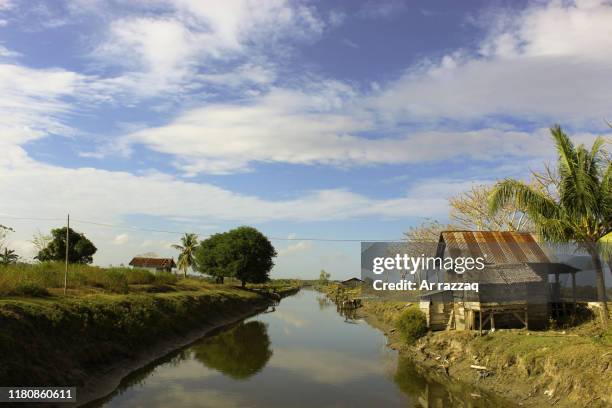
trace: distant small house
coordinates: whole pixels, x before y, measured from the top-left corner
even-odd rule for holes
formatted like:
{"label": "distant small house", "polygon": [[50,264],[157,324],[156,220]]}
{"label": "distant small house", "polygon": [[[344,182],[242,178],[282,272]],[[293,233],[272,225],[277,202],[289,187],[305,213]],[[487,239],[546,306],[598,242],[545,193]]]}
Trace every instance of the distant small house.
{"label": "distant small house", "polygon": [[165,271],[166,272],[171,272],[172,268],[176,268],[176,265],[173,258],[159,258],[139,257],[135,257],[130,261],[129,265],[136,268],[140,268],[147,269],[153,272]]}
{"label": "distant small house", "polygon": [[356,287],[360,286],[363,282],[361,279],[357,278],[354,277],[340,282],[341,285],[347,287]]}

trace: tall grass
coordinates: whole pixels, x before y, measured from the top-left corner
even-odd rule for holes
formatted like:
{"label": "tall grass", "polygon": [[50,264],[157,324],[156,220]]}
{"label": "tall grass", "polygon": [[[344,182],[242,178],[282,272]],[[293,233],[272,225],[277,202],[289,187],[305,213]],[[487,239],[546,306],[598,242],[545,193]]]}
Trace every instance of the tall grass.
{"label": "tall grass", "polygon": [[[68,266],[67,287],[71,289],[97,288],[114,293],[127,293],[130,285],[144,284],[155,285],[172,284],[176,282],[176,277],[169,273],[161,273],[155,274],[145,269],[133,269],[121,267],[117,268],[102,268],[93,266],[72,264]],[[0,295],[16,295],[43,296],[48,294],[48,289],[63,288],[64,284],[64,274],[65,266],[61,263],[41,263],[37,264],[23,264],[4,266],[0,266]]]}

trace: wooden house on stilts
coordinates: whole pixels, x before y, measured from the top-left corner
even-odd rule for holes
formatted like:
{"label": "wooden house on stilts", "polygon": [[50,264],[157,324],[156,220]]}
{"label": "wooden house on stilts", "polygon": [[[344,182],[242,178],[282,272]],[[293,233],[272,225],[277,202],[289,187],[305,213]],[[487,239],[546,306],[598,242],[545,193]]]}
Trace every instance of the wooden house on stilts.
{"label": "wooden house on stilts", "polygon": [[452,329],[461,330],[477,330],[501,328],[542,328],[546,326],[550,315],[551,301],[551,292],[548,277],[566,273],[574,273],[578,270],[566,264],[554,262],[531,233],[505,231],[501,232],[479,231],[445,231],[440,234],[436,256],[443,259],[484,258],[484,268],[480,270],[476,268],[459,273],[454,270],[444,270],[436,273],[440,281],[451,283],[455,282],[478,283],[478,292],[471,290],[439,290],[422,293],[420,297],[420,307],[427,317],[430,328],[434,330]]}

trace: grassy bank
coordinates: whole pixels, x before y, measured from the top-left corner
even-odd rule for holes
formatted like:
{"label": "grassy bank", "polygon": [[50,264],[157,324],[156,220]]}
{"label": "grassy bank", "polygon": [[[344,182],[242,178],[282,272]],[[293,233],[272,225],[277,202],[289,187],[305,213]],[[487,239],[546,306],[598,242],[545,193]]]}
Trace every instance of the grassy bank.
{"label": "grassy bank", "polygon": [[101,372],[119,361],[134,359],[159,343],[172,338],[179,338],[197,329],[212,327],[229,320],[235,320],[266,307],[271,302],[270,291],[284,297],[298,290],[299,286],[293,281],[272,281],[266,285],[257,285],[242,289],[231,284],[217,285],[202,279],[180,279],[168,274],[159,275],[140,270],[108,269],[80,266],[70,269],[68,295],[62,295],[63,275],[52,265],[18,266],[0,270],[0,328],[0,382],[3,386],[24,385],[83,385],[94,374]]}
{"label": "grassy bank", "polygon": [[[474,332],[466,331],[451,331],[431,332],[411,346],[402,341],[396,327],[397,317],[408,308],[416,308],[415,304],[371,300],[365,302],[360,314],[376,327],[384,331],[389,339],[390,346],[400,351],[402,356],[416,362],[422,371],[435,375],[438,380],[443,381],[445,377],[469,383],[496,394],[506,396],[524,406],[595,407],[606,407],[612,405],[609,389],[612,377],[612,330],[603,331],[594,319],[575,327],[562,330],[532,331],[518,330],[501,330],[481,336]],[[486,371],[474,370],[470,365],[486,366]]]}

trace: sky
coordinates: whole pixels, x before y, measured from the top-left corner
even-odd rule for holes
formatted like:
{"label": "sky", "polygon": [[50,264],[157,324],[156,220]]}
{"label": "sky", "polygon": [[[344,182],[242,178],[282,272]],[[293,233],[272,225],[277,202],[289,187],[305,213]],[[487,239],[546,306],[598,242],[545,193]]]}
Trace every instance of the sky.
{"label": "sky", "polygon": [[[134,255],[151,252],[161,256],[178,256],[168,245],[178,242],[182,232],[196,232],[202,237],[241,225],[253,225],[271,238],[279,254],[271,277],[314,278],[324,268],[337,280],[359,275],[360,241],[401,239],[403,232],[427,219],[448,220],[448,198],[477,184],[489,184],[506,177],[524,178],[555,157],[547,128],[559,122],[577,143],[590,143],[598,134],[612,140],[604,119],[612,117],[612,3],[601,1],[448,1],[136,0],[128,2],[87,0],[41,1],[0,0],[0,223],[14,228],[7,244],[27,260],[35,255],[31,236],[63,225],[69,212],[73,229],[85,233],[98,248],[95,265],[127,264]],[[309,241],[309,237],[350,241]]]}

